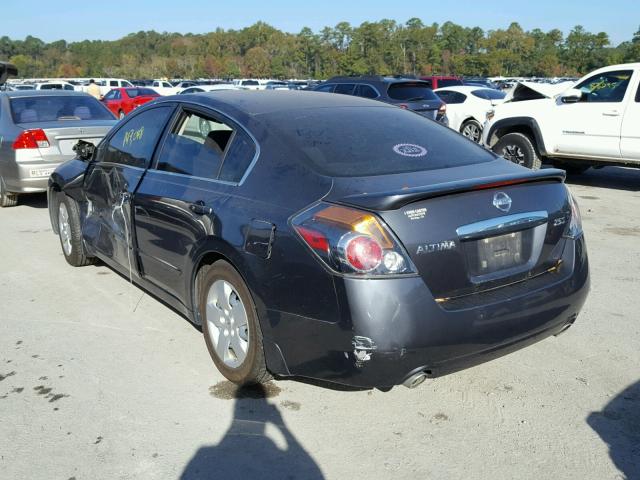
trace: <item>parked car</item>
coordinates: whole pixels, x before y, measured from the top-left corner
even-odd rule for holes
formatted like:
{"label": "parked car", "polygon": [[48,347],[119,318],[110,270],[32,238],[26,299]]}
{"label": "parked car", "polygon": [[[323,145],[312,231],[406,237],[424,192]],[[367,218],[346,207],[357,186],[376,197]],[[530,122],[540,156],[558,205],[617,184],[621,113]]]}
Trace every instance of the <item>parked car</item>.
{"label": "parked car", "polygon": [[35,90],[55,90],[76,91],[74,85],[68,82],[60,81],[53,81],[49,82],[40,82],[35,84],[34,87]]}
{"label": "parked car", "polygon": [[266,81],[262,81],[255,79],[238,79],[233,81],[234,85],[242,89],[251,90],[261,90],[265,89],[266,85]]}
{"label": "parked car", "polygon": [[0,93],[0,207],[16,206],[19,194],[46,191],[48,178],[56,166],[64,161],[74,157],[73,145],[80,139],[99,142],[116,122],[112,114],[98,101],[86,94],[61,90],[52,91],[14,91]]}
{"label": "parked car", "polygon": [[173,86],[176,90],[176,92],[178,92],[184,89],[191,87],[193,87],[198,85],[199,84],[193,81],[181,81],[179,82],[175,82]]}
{"label": "parked car", "polygon": [[[229,380],[242,384],[267,381],[272,375],[308,377],[360,387],[415,386],[425,380],[489,360],[565,330],[574,322],[588,292],[588,263],[577,206],[563,182],[564,172],[552,168],[534,172],[510,163],[425,117],[383,103],[347,95],[321,95],[311,92],[267,92],[230,91],[160,99],[137,109],[114,128],[97,148],[58,167],[49,180],[49,213],[67,262],[78,267],[98,258],[202,326],[205,342],[216,366]],[[202,121],[209,123],[209,132],[201,131]]]}
{"label": "parked car", "polygon": [[419,78],[428,84],[430,88],[434,89],[455,86],[462,86],[463,84],[462,80],[458,76],[442,75],[433,75],[429,76],[423,76]]}
{"label": "parked car", "polygon": [[204,85],[200,85],[187,88],[177,93],[179,94],[183,94],[200,93],[213,91],[230,90],[238,90],[238,87],[232,84],[225,84],[219,83],[221,84]]}
{"label": "parked car", "polygon": [[456,86],[437,89],[434,91],[447,105],[447,116],[449,120],[449,127],[459,132],[463,135],[476,143],[480,143],[482,135],[482,128],[487,114],[494,106],[503,101],[506,94],[497,90],[472,86]]}
{"label": "parked car", "polygon": [[136,108],[161,96],[151,88],[137,87],[131,87],[129,88],[118,88],[112,90],[105,95],[102,100],[109,110],[118,118],[122,118]]}
{"label": "parked car", "polygon": [[482,87],[487,88],[494,89],[498,90],[498,85],[495,83],[484,77],[464,77],[462,80],[463,85],[468,86]]}
{"label": "parked car", "polygon": [[448,121],[446,114],[446,104],[434,93],[427,83],[419,80],[411,80],[404,78],[376,76],[350,76],[346,77],[333,77],[313,88],[317,92],[337,93],[378,100],[398,106],[402,108],[414,111],[426,117],[447,125]]}
{"label": "parked car", "polygon": [[173,95],[177,93],[179,89],[175,87],[167,81],[161,80],[153,80],[151,87],[159,94],[164,96]]}
{"label": "parked car", "polygon": [[[133,87],[134,85],[130,82],[128,80],[116,78],[95,78],[95,83],[99,86],[101,95],[104,96],[110,91],[115,88],[122,88]],[[90,83],[87,82],[79,88],[82,91],[86,92]]]}
{"label": "parked car", "polygon": [[601,68],[581,78],[574,87],[572,83],[551,85],[531,83],[519,83],[502,103],[490,113],[483,134],[483,143],[497,153],[512,161],[533,169],[539,168],[543,160],[574,173],[581,173],[592,166],[619,165],[640,167],[640,136],[637,129],[640,124],[640,63],[632,63]]}

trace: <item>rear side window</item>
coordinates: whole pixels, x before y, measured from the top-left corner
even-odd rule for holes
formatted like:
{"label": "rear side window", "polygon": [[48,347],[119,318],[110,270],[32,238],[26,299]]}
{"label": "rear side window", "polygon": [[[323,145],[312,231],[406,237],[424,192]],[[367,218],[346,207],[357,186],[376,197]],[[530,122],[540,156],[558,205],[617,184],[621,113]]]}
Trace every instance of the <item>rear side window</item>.
{"label": "rear side window", "polygon": [[425,100],[430,100],[437,99],[437,97],[425,82],[407,82],[405,83],[394,83],[389,86],[388,94],[391,99],[404,101]]}
{"label": "rear side window", "polygon": [[377,98],[378,94],[375,89],[368,85],[362,84],[361,84],[357,86],[357,87],[355,95],[366,98]]}
{"label": "rear side window", "polygon": [[43,90],[60,90],[62,89],[62,85],[60,84],[44,84],[46,85],[41,85],[40,89]]}
{"label": "rear side window", "polygon": [[506,94],[503,92],[496,90],[486,88],[488,89],[481,89],[475,90],[470,93],[475,96],[487,100],[501,100],[505,98]]}
{"label": "rear side window", "polygon": [[329,113],[323,109],[306,109],[302,111],[276,112],[266,116],[268,123],[292,149],[292,155],[320,174],[335,177],[353,177],[383,175],[455,167],[492,161],[495,157],[483,148],[466,140],[454,131],[411,111],[385,106],[373,107],[343,107],[339,113],[333,108]]}
{"label": "rear side window", "polygon": [[187,112],[181,118],[171,133],[167,136],[158,160],[157,170],[211,179],[217,179],[227,147],[233,135],[233,129],[227,124],[204,116],[197,113]]}
{"label": "rear side window", "polygon": [[459,92],[451,91],[438,91],[434,93],[436,93],[445,103],[450,104],[459,104],[463,103],[466,99],[466,95]]}
{"label": "rear side window", "polygon": [[114,120],[113,114],[97,100],[89,96],[58,96],[49,95],[45,96],[11,98],[10,103],[14,123],[20,123],[41,122],[63,120]]}
{"label": "rear side window", "polygon": [[354,93],[355,85],[356,84],[337,84],[335,88],[334,93],[351,95]]}
{"label": "rear side window", "polygon": [[128,95],[130,98],[134,98],[140,96],[142,96],[157,95],[157,94],[154,90],[147,88],[127,88],[126,91]]}
{"label": "rear side window", "polygon": [[256,147],[252,140],[244,131],[237,129],[232,142],[226,155],[220,173],[219,180],[237,183],[241,180],[254,158],[256,153]]}
{"label": "rear side window", "polygon": [[114,87],[118,87],[118,81],[112,81],[114,80],[110,81],[109,82],[109,86]]}
{"label": "rear side window", "polygon": [[146,168],[151,160],[157,142],[173,110],[169,105],[144,111],[134,116],[118,129],[108,142],[102,161],[115,163],[142,168]]}

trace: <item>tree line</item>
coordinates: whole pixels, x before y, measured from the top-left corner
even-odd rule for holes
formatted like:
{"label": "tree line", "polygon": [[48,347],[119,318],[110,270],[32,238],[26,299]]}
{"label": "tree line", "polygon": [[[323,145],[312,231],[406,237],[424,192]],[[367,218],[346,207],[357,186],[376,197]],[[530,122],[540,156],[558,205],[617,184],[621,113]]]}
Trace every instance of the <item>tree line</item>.
{"label": "tree line", "polygon": [[6,36],[0,37],[0,60],[9,60],[17,66],[21,77],[45,77],[204,78],[260,77],[289,78],[325,78],[338,74],[444,74],[498,76],[575,76],[608,64],[640,61],[640,28],[630,40],[613,47],[606,32],[592,33],[577,25],[565,36],[558,28],[545,32],[539,29],[526,31],[517,23],[511,23],[508,28],[486,31],[479,27],[464,27],[451,22],[426,24],[417,17],[402,23],[387,19],[354,26],[344,22],[317,32],[305,27],[297,34],[283,32],[263,22],[238,30],[217,29],[205,34],[187,34],[147,31],[133,33],[114,41],[90,40],[71,42],[60,40],[48,43],[29,35],[23,40],[12,40]]}

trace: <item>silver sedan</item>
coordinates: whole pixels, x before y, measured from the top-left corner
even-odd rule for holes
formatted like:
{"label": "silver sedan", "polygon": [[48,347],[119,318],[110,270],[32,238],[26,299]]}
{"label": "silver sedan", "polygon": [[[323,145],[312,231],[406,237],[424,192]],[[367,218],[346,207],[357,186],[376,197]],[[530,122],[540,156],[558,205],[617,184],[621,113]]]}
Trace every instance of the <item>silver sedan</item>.
{"label": "silver sedan", "polygon": [[76,156],[73,147],[80,139],[96,144],[100,141],[117,121],[109,110],[88,94],[77,92],[55,91],[12,91],[0,93],[0,208],[17,205],[18,194],[46,191],[48,178],[57,165]]}

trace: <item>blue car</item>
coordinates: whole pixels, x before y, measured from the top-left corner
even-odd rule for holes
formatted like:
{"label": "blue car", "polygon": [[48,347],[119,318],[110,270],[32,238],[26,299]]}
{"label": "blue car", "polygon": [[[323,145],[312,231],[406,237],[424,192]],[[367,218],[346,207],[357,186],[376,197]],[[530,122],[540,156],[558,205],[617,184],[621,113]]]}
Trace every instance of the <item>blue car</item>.
{"label": "blue car", "polygon": [[166,97],[141,107],[121,122],[97,145],[78,143],[78,157],[59,166],[48,180],[49,214],[68,264],[79,266],[100,260],[202,326],[205,342],[215,365],[226,378],[240,384],[262,383],[273,377],[305,377],[357,387],[387,389],[401,383],[412,388],[425,380],[475,365],[562,332],[573,324],[587,296],[589,281],[587,253],[577,205],[563,182],[564,171],[552,169],[533,171],[507,161],[424,116],[377,101],[351,96],[304,92],[223,91]]}

